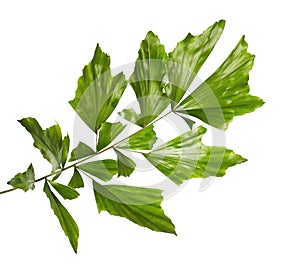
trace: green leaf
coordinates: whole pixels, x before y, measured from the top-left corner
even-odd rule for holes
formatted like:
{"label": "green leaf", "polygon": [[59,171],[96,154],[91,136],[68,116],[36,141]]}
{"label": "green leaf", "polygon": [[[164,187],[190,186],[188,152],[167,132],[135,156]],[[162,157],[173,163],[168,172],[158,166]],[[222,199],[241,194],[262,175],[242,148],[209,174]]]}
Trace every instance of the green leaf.
{"label": "green leaf", "polygon": [[45,159],[51,163],[53,167],[53,171],[61,167],[64,161],[66,153],[68,141],[66,138],[63,146],[62,136],[60,126],[57,124],[48,128],[44,130],[42,129],[36,119],[28,117],[18,121],[26,128],[26,130],[30,133],[34,140],[34,146],[39,149]]}
{"label": "green leaf", "polygon": [[131,174],[134,170],[136,166],[135,162],[131,160],[131,159],[124,155],[119,151],[115,149],[114,149],[117,155],[118,169],[118,176],[123,176],[127,177],[131,175]]}
{"label": "green leaf", "polygon": [[118,144],[116,147],[121,149],[136,150],[148,150],[152,149],[152,148],[155,143],[157,139],[155,131],[153,130],[154,126],[150,125],[146,127],[133,134]]}
{"label": "green leaf", "polygon": [[115,76],[112,76],[110,70],[110,57],[102,51],[98,44],[97,46],[92,61],[84,67],[82,76],[78,80],[78,87],[76,91],[75,98],[69,102],[72,107],[86,124],[95,132],[100,128],[101,124],[107,120],[117,105],[127,85],[124,74],[120,73]]}
{"label": "green leaf", "polygon": [[254,56],[247,52],[248,45],[243,36],[231,53],[219,68],[203,83],[186,98],[180,104],[176,109],[176,111],[187,113],[200,119],[208,124],[221,129],[225,129],[235,116],[241,115],[252,112],[264,103],[260,98],[249,94],[249,88],[248,84],[249,74],[254,62]]}
{"label": "green leaf", "polygon": [[175,112],[178,116],[182,118],[187,125],[188,125],[190,129],[192,129],[195,123],[194,121],[188,118],[178,114],[178,113]]}
{"label": "green leaf", "polygon": [[62,171],[59,171],[59,172],[55,174],[55,175],[52,179],[52,181],[56,181],[62,174]]}
{"label": "green leaf", "polygon": [[[149,114],[145,115],[136,113],[136,111],[131,108],[129,109],[125,109],[118,113],[121,117],[128,121],[141,127],[145,127],[149,122],[157,118],[159,114]],[[151,101],[150,98],[154,99],[152,98],[154,97],[148,97],[149,101]],[[166,99],[161,99],[164,100]]]}
{"label": "green leaf", "polygon": [[143,127],[143,117],[139,114],[135,112],[132,108],[128,109],[125,109],[120,112],[118,112],[119,115],[126,120],[139,126]]}
{"label": "green leaf", "polygon": [[144,116],[141,114],[136,113],[136,111],[131,108],[129,109],[125,109],[120,112],[118,112],[119,115],[126,120],[141,127],[144,127],[147,122],[151,119],[152,120],[156,118],[158,116],[156,115],[151,116],[150,114]]}
{"label": "green leaf", "polygon": [[68,134],[67,136],[65,136],[62,142],[62,167],[64,167],[68,157],[69,150],[70,144],[70,139]]}
{"label": "green leaf", "polygon": [[92,175],[102,180],[103,181],[107,181],[111,180],[112,177],[118,173],[118,165],[116,161],[111,159],[105,159],[107,160],[92,161],[94,162],[85,163],[81,165],[78,166],[78,170],[79,169]]}
{"label": "green leaf", "polygon": [[35,175],[33,167],[31,163],[26,172],[20,173],[19,173],[12,178],[8,183],[10,185],[14,187],[14,188],[18,188],[24,190],[25,192],[29,190],[29,189],[33,190],[35,187],[34,183],[35,181]]}
{"label": "green leaf", "polygon": [[[205,153],[202,158],[200,162],[196,165],[201,167],[203,171],[203,175],[200,176],[205,178],[205,177],[214,176],[221,177],[225,175],[228,168],[245,162],[248,160],[244,158],[241,155],[237,154],[232,150],[228,149],[224,147],[219,147],[203,146],[202,154],[203,153]],[[199,177],[199,175],[198,174],[195,178]]]}
{"label": "green leaf", "polygon": [[84,183],[82,178],[79,172],[76,168],[74,168],[74,172],[72,177],[69,183],[68,182],[68,186],[75,189],[75,188],[79,188],[84,187]]}
{"label": "green leaf", "polygon": [[78,243],[79,233],[79,229],[76,223],[70,214],[57,198],[51,190],[47,182],[48,181],[45,181],[44,188],[45,189],[43,189],[50,201],[51,208],[52,208],[54,213],[57,217],[63,230],[65,234],[69,239],[71,245],[74,251],[77,253]]}
{"label": "green leaf", "polygon": [[144,155],[153,165],[175,183],[179,185],[184,181],[193,178],[201,178],[211,176],[223,176],[225,173],[227,168],[247,161],[243,157],[224,147],[209,147],[202,144],[202,136],[207,130],[201,126],[196,129],[187,132],[162,145],[151,152]]}
{"label": "green leaf", "polygon": [[74,161],[91,155],[95,154],[95,151],[87,145],[85,143],[79,142],[78,146],[71,152],[71,159],[70,157],[69,161]]}
{"label": "green leaf", "polygon": [[166,69],[167,55],[164,47],[160,42],[158,37],[151,30],[146,36],[146,37],[141,43],[134,71],[130,78],[130,83],[135,93],[139,103],[141,112],[140,117],[140,125],[144,127],[156,118],[166,108],[169,103],[169,101],[163,91],[164,87],[164,83],[163,80],[166,75]]}
{"label": "green leaf", "polygon": [[97,151],[99,151],[107,146],[123,131],[126,126],[119,122],[117,123],[110,123],[106,122],[102,124],[102,125],[99,132],[99,136],[97,146]]}
{"label": "green leaf", "polygon": [[168,217],[164,213],[161,207],[161,203],[163,199],[161,190],[129,186],[117,185],[100,185],[94,181],[94,189],[95,199],[97,204],[98,212],[105,211],[112,215],[117,216],[124,217],[137,224],[155,231],[176,234],[174,225]]}
{"label": "green leaf", "polygon": [[58,193],[65,199],[70,199],[68,200],[76,199],[79,195],[79,193],[75,190],[72,188],[68,186],[66,186],[62,184],[51,181],[50,182],[51,184]]}
{"label": "green leaf", "polygon": [[168,77],[170,84],[166,87],[166,91],[169,97],[174,103],[178,103],[192,83],[200,69],[208,57],[215,46],[221,35],[223,31],[225,24],[225,20],[221,20],[211,26],[207,29],[200,35],[195,36],[188,34],[186,38],[178,43],[175,49],[169,54],[168,73]]}

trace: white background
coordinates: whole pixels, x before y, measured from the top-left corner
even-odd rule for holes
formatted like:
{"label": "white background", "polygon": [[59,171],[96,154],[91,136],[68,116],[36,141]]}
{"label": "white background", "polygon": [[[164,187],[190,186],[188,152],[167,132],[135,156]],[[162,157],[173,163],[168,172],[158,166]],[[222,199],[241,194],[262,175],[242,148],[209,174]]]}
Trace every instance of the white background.
{"label": "white background", "polygon": [[25,170],[30,162],[34,163],[37,174],[41,176],[49,171],[50,167],[33,147],[31,136],[15,121],[23,117],[32,116],[37,118],[45,128],[55,121],[60,123],[65,133],[73,130],[74,114],[67,101],[73,98],[77,80],[83,67],[91,58],[97,42],[112,57],[112,67],[134,61],[139,45],[148,30],[155,31],[170,52],[188,32],[199,34],[211,24],[222,18],[227,20],[226,28],[218,44],[200,73],[203,80],[219,65],[244,33],[249,44],[249,51],[256,54],[255,66],[250,75],[251,92],[263,98],[267,103],[254,113],[235,119],[226,133],[226,145],[249,159],[247,163],[229,169],[226,177],[217,179],[205,192],[198,192],[200,180],[192,180],[183,190],[163,204],[164,209],[176,225],[178,236],[152,232],[129,222],[125,219],[111,216],[104,212],[98,216],[90,187],[82,190],[80,200],[64,202],[80,226],[79,254],[75,255],[70,246],[49,206],[49,202],[42,191],[42,184],[37,184],[35,192],[18,191],[0,196],[0,263],[86,263],[200,263],[210,264],[229,263],[233,264],[260,263],[300,263],[300,224],[299,132],[297,125],[299,117],[299,27],[297,1],[155,1],[29,1],[12,0],[0,2],[0,24],[1,128],[0,133],[1,159],[0,190],[7,188],[6,183],[14,174]]}

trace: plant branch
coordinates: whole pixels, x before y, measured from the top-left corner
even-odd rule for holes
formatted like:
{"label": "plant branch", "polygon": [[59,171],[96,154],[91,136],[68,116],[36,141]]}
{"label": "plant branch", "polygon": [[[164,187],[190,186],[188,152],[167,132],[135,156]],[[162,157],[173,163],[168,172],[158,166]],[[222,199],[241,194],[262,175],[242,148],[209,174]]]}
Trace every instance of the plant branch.
{"label": "plant branch", "polygon": [[[82,159],[70,165],[50,173],[51,174],[48,174],[35,180],[34,183],[36,183],[46,179],[59,173],[63,173],[62,172],[75,167],[80,164],[96,156],[97,156],[106,151],[113,148],[117,148],[117,145],[126,140],[130,137],[142,131],[148,127],[149,126],[152,125],[157,122],[164,118],[168,115],[174,111],[172,110],[159,117],[147,125],[147,126],[143,127],[134,133],[122,139],[116,143],[101,150]],[[12,188],[0,192],[0,195],[3,194],[19,189],[17,188]],[[142,152],[134,151],[135,152],[141,153]]]}
{"label": "plant branch", "polygon": [[4,191],[2,191],[1,190],[0,195],[3,194],[10,192],[11,192],[17,189],[18,188],[10,188],[12,189],[8,189]]}

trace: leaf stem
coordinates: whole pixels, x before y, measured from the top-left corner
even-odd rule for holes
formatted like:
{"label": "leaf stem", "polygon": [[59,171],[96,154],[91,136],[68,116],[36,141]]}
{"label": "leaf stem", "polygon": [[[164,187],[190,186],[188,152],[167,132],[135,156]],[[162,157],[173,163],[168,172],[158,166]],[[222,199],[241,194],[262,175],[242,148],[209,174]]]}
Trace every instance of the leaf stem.
{"label": "leaf stem", "polygon": [[1,190],[0,195],[3,194],[10,192],[11,192],[17,189],[18,188],[10,188],[12,189],[8,189],[4,191],[2,191]]}
{"label": "leaf stem", "polygon": [[[90,155],[84,158],[79,160],[72,164],[63,168],[57,170],[35,180],[34,183],[41,182],[39,181],[45,180],[50,177],[57,174],[67,170],[73,168],[82,163],[96,156],[97,156],[106,151],[113,148],[117,148],[117,145],[126,140],[130,137],[142,131],[148,127],[149,126],[152,125],[157,122],[164,118],[171,113],[175,111],[174,110],[170,110],[170,111],[154,120],[147,125],[147,126],[143,127],[136,132],[122,139],[116,143]],[[0,195],[3,194],[11,192],[16,190],[19,188],[12,188],[0,192]],[[142,153],[143,152],[133,151],[134,152]]]}

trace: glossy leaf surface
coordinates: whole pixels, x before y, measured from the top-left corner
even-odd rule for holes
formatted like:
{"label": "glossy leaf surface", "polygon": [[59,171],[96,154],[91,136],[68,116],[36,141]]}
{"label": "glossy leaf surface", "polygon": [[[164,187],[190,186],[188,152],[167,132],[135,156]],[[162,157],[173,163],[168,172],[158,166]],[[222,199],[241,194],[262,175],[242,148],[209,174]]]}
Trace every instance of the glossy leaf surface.
{"label": "glossy leaf surface", "polygon": [[71,152],[71,157],[69,161],[74,161],[91,155],[95,154],[95,151],[90,147],[84,143],[83,142],[79,142],[78,146]]}
{"label": "glossy leaf surface", "polygon": [[201,178],[211,176],[223,176],[227,168],[246,161],[244,158],[230,150],[229,150],[224,147],[211,147],[205,146],[202,142],[202,137],[206,130],[205,128],[200,126],[196,129],[194,129],[182,135],[177,137],[155,149],[149,153],[144,155],[153,165],[175,183],[179,185],[184,181],[193,178]]}
{"label": "glossy leaf surface", "polygon": [[116,161],[111,159],[105,159],[107,160],[102,160],[85,163],[81,165],[78,166],[78,170],[79,169],[102,180],[103,181],[109,181],[112,177],[118,173],[118,165]]}
{"label": "glossy leaf surface", "polygon": [[112,76],[110,70],[110,58],[106,53],[102,52],[101,48],[97,45],[92,61],[84,67],[82,76],[78,80],[78,87],[76,91],[75,98],[69,102],[72,107],[86,124],[95,132],[100,128],[102,123],[106,121],[117,105],[127,85],[124,74],[120,73],[115,76]]}
{"label": "glossy leaf surface", "polygon": [[54,171],[62,166],[66,159],[66,153],[68,149],[68,139],[64,139],[64,143],[63,143],[61,131],[60,126],[57,124],[46,129],[44,131],[39,124],[36,119],[28,117],[30,118],[25,118],[19,121],[26,129],[31,135],[34,140],[34,146],[39,149],[45,159],[49,161],[52,165]]}
{"label": "glossy leaf surface", "polygon": [[187,113],[200,119],[210,125],[220,129],[225,129],[235,116],[242,115],[253,111],[265,103],[258,97],[250,95],[248,82],[249,74],[254,62],[254,56],[247,52],[248,45],[243,36],[231,53],[219,68],[203,83],[186,98],[180,104],[176,111]]}
{"label": "glossy leaf surface", "polygon": [[126,156],[119,151],[115,149],[116,155],[117,153],[118,171],[118,176],[123,176],[127,177],[131,175],[131,174],[134,170],[136,166],[135,162],[131,159]]}
{"label": "glossy leaf surface", "polygon": [[154,125],[150,125],[146,127],[133,134],[128,138],[119,143],[116,147],[118,148],[131,150],[148,150],[152,149],[152,148],[155,143],[157,139],[156,134],[154,130]]}
{"label": "glossy leaf surface", "polygon": [[99,151],[106,147],[107,146],[123,131],[125,127],[122,123],[118,122],[119,123],[112,123],[106,122],[102,124],[102,125],[99,132],[99,136],[97,146],[97,151]]}
{"label": "glossy leaf surface", "polygon": [[75,189],[78,188],[84,187],[84,183],[82,177],[79,172],[76,168],[74,168],[74,172],[73,175],[68,184],[68,186]]}
{"label": "glossy leaf surface", "polygon": [[165,214],[161,207],[161,203],[163,198],[161,194],[162,190],[120,185],[100,185],[94,182],[94,191],[98,212],[106,211],[112,215],[124,217],[137,224],[155,231],[163,232],[175,234],[175,226]]}
{"label": "glossy leaf surface", "polygon": [[79,229],[76,223],[73,218],[67,210],[61,203],[54,194],[51,190],[47,182],[45,182],[44,187],[44,189],[43,189],[47,196],[50,202],[50,205],[53,210],[54,214],[56,215],[65,234],[69,239],[71,245],[74,251],[77,253],[78,243],[79,233]]}
{"label": "glossy leaf surface", "polygon": [[[134,90],[140,106],[139,122],[133,122],[143,126],[145,126],[153,120],[166,108],[169,103],[168,99],[163,91],[164,85],[163,80],[166,74],[166,67],[167,55],[164,47],[160,42],[159,38],[151,31],[147,33],[146,38],[141,43],[134,71],[130,78],[130,84]],[[127,115],[123,115],[125,118]]]}
{"label": "glossy leaf surface", "polygon": [[200,35],[194,36],[192,34],[188,34],[186,38],[178,43],[175,49],[169,54],[168,73],[168,77],[170,84],[166,88],[167,93],[169,97],[174,103],[178,103],[192,83],[200,69],[208,57],[215,46],[221,35],[223,31],[226,22],[222,20],[217,22],[207,29]]}
{"label": "glossy leaf surface", "polygon": [[70,187],[56,182],[50,181],[50,183],[57,192],[65,199],[66,199],[70,200],[75,199],[79,196],[79,193],[77,191]]}
{"label": "glossy leaf surface", "polygon": [[18,188],[24,190],[25,192],[29,190],[29,189],[33,190],[35,187],[34,183],[35,181],[35,175],[33,165],[32,167],[32,163],[25,172],[21,173],[19,173],[12,178],[8,183],[10,185],[14,187],[14,188]]}

